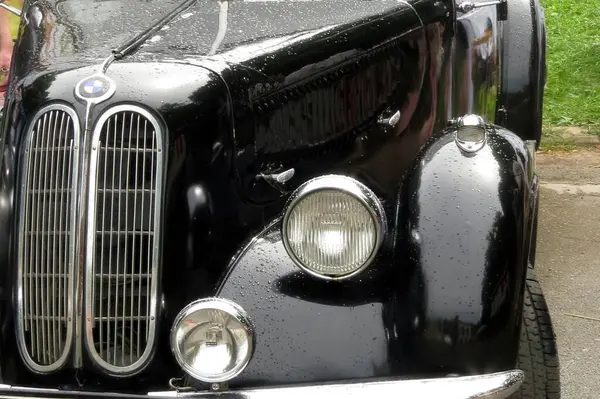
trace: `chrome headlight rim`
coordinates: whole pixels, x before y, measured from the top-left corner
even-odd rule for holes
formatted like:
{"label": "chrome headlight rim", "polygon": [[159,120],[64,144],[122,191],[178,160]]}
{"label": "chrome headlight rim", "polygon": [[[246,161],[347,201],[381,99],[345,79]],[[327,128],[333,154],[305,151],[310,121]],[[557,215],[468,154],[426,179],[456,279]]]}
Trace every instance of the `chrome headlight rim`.
{"label": "chrome headlight rim", "polygon": [[[282,241],[287,254],[298,267],[307,274],[322,280],[345,280],[357,276],[370,266],[378,255],[387,232],[387,219],[382,203],[372,190],[356,179],[345,175],[329,174],[316,177],[305,182],[292,193],[285,207],[281,227]],[[290,245],[287,230],[287,226],[291,212],[300,201],[310,195],[320,191],[339,191],[355,198],[367,209],[375,226],[376,236],[373,248],[369,256],[361,266],[349,273],[334,276],[316,272],[305,265],[296,255]]]}
{"label": "chrome headlight rim", "polygon": [[[229,381],[236,377],[245,370],[253,356],[255,345],[255,339],[254,328],[250,318],[241,306],[230,300],[218,297],[210,297],[196,300],[185,306],[178,314],[173,322],[170,332],[170,342],[171,350],[179,366],[189,375],[193,378],[199,381],[209,383],[220,383]],[[243,360],[230,370],[219,377],[212,377],[203,375],[185,362],[179,348],[177,337],[177,330],[182,321],[193,313],[204,310],[219,310],[228,314],[239,322],[244,327],[248,348],[247,352]]]}

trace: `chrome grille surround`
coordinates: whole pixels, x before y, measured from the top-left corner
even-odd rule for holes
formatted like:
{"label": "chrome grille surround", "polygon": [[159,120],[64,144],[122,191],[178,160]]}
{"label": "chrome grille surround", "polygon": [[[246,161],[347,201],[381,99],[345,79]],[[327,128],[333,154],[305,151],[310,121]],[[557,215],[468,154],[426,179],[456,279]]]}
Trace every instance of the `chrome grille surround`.
{"label": "chrome grille surround", "polygon": [[75,242],[77,187],[79,156],[80,125],[77,115],[73,109],[61,104],[52,104],[41,109],[32,119],[23,139],[20,184],[18,228],[17,279],[17,302],[16,317],[17,343],[24,362],[31,370],[40,373],[50,373],[64,366],[68,358],[73,339],[74,299]]}
{"label": "chrome grille surround", "polygon": [[163,132],[157,119],[144,109],[133,105],[119,105],[108,110],[98,120],[92,135],[90,162],[85,272],[85,341],[88,352],[97,365],[111,375],[126,376],[139,372],[146,366],[153,352],[156,332],[160,231],[164,157]]}

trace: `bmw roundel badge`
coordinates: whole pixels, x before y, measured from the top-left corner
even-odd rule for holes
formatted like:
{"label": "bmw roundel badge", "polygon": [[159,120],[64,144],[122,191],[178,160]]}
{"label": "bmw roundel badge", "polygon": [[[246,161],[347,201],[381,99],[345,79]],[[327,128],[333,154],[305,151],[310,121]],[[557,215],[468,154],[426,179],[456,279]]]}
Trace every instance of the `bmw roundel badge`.
{"label": "bmw roundel badge", "polygon": [[94,80],[89,80],[84,83],[83,90],[86,94],[90,95],[94,95],[99,94],[105,91],[106,91],[106,87],[105,82],[99,79],[92,79]]}
{"label": "bmw roundel badge", "polygon": [[95,76],[84,81],[81,85],[79,89],[79,93],[82,97],[87,98],[94,98],[99,97],[107,93],[110,87],[110,83],[104,78],[100,76]]}
{"label": "bmw roundel badge", "polygon": [[87,102],[96,103],[106,100],[115,92],[115,86],[111,79],[101,74],[96,74],[80,81],[76,88],[76,95]]}

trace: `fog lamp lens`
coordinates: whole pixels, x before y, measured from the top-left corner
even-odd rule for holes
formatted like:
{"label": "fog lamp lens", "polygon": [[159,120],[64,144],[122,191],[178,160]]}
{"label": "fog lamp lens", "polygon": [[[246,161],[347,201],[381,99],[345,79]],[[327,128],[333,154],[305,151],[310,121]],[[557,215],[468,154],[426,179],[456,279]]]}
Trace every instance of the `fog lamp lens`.
{"label": "fog lamp lens", "polygon": [[299,188],[290,203],[284,216],[283,229],[284,244],[291,258],[302,268],[310,274],[325,278],[345,278],[357,273],[369,265],[376,253],[382,241],[385,225],[385,216],[380,202],[368,188],[355,180],[344,176],[324,176],[308,182]]}
{"label": "fog lamp lens", "polygon": [[240,306],[231,301],[219,298],[208,298],[196,301],[185,307],[176,318],[171,331],[171,347],[177,361],[182,368],[192,377],[203,382],[223,382],[233,378],[243,371],[249,362],[253,351],[253,329],[248,317]]}

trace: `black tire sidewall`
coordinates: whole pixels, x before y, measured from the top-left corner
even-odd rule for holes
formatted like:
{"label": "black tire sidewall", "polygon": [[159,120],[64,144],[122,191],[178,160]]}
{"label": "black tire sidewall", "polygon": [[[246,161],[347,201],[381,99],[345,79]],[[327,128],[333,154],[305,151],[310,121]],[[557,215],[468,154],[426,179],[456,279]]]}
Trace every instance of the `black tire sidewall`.
{"label": "black tire sidewall", "polygon": [[525,372],[525,380],[519,392],[514,398],[551,399],[560,399],[560,375],[556,341],[548,308],[540,285],[536,277],[534,269],[528,266],[525,288],[519,355],[517,367]]}

